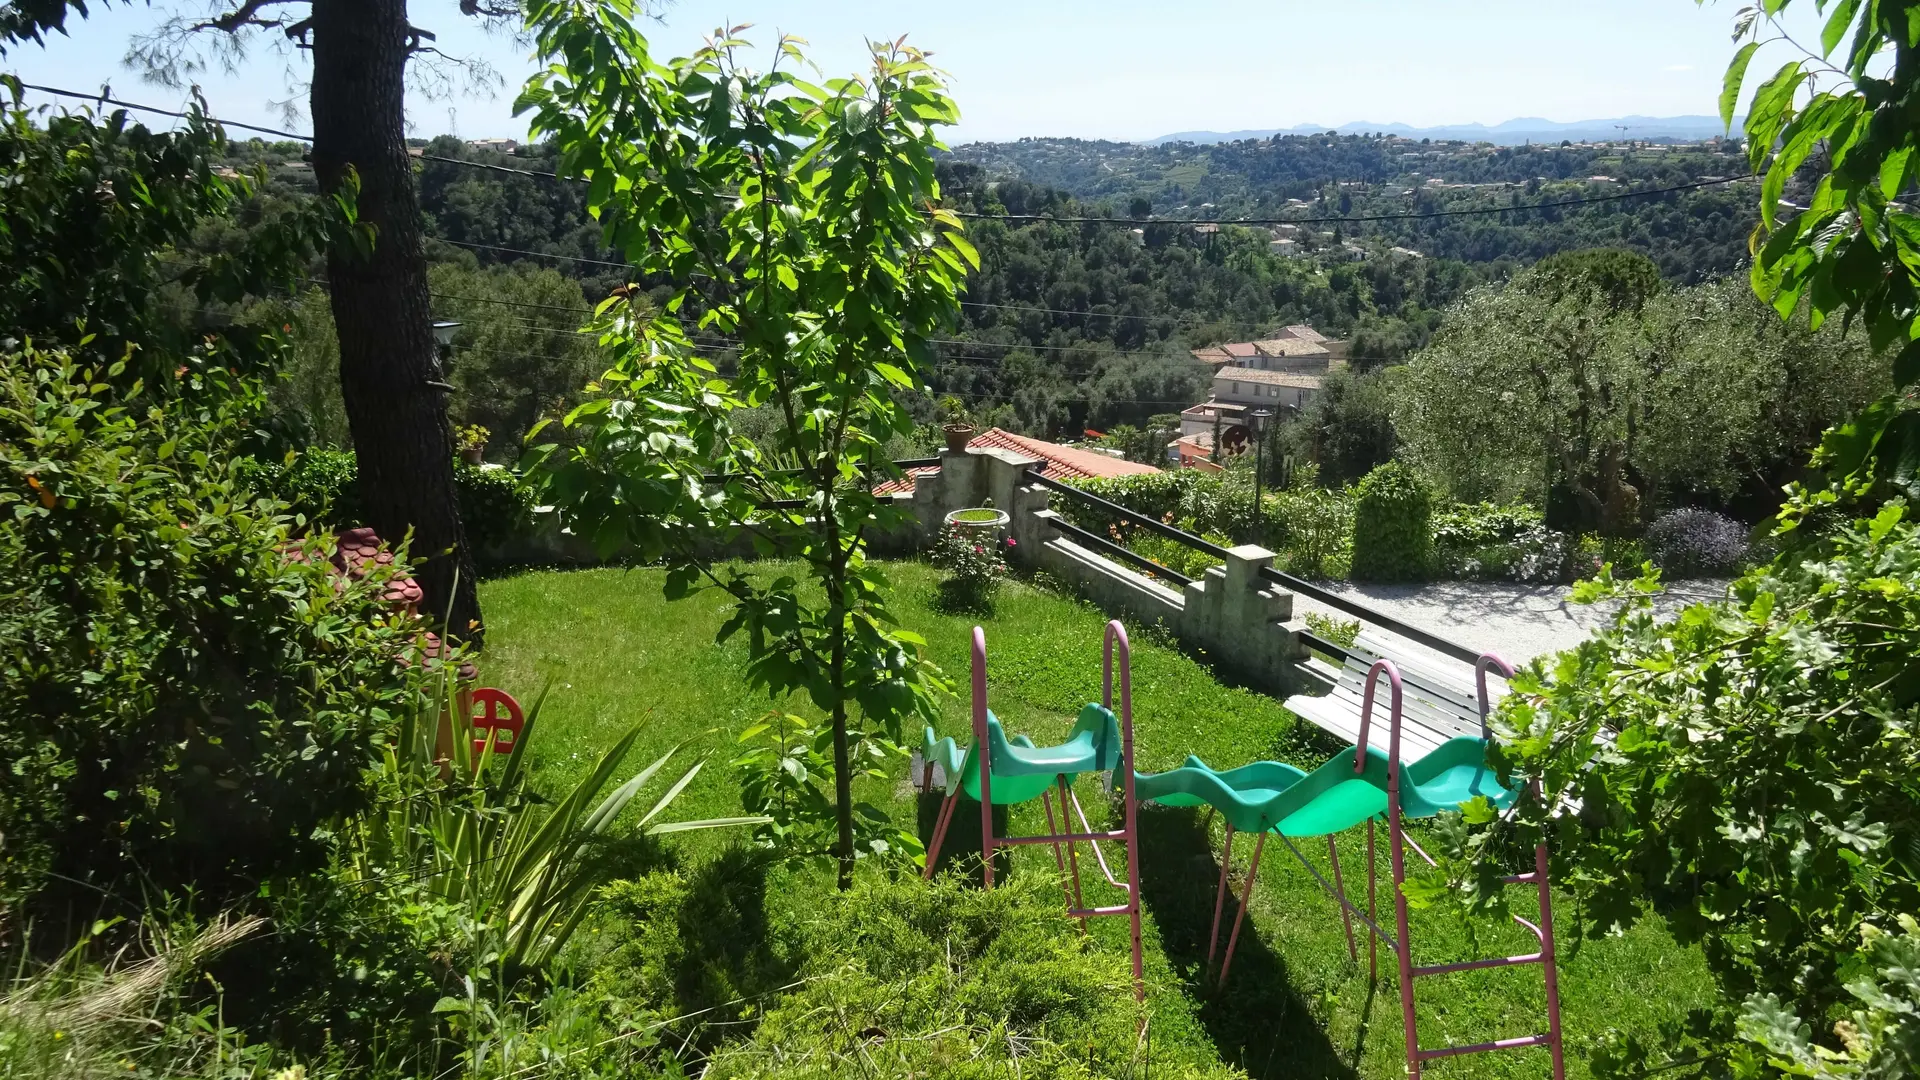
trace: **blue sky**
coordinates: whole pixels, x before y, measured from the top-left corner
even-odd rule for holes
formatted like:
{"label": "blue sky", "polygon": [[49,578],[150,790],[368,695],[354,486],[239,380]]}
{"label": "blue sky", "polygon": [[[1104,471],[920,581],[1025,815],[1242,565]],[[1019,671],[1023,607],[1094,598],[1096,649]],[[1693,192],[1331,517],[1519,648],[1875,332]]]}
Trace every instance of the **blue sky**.
{"label": "blue sky", "polygon": [[[865,38],[908,35],[950,73],[964,117],[948,142],[1040,136],[1141,139],[1179,130],[1221,130],[1370,121],[1434,125],[1538,116],[1562,121],[1634,114],[1659,116],[1714,113],[1736,4],[1665,0],[1191,0],[1180,2],[1044,0],[923,3],[856,0],[680,0],[649,31],[657,54],[683,55],[718,24],[752,23],[748,38],[770,42],[782,30],[808,39],[812,58],[828,75],[851,74],[863,64]],[[514,90],[533,66],[526,49],[509,35],[485,32],[447,0],[413,0],[412,21],[436,32],[445,52],[484,58],[505,80],[496,91],[458,89],[451,97],[410,94],[410,122],[416,135],[523,136],[525,126],[510,115]],[[146,84],[120,62],[129,40],[172,10],[199,11],[205,2],[157,0],[155,6],[120,6],[75,24],[72,37],[15,49],[0,65],[27,80],[84,91],[111,82],[117,97],[177,107],[184,93]],[[299,96],[304,58],[258,46],[237,73],[214,66],[197,77],[217,116],[278,125],[273,102]],[[1806,43],[1818,41],[1810,0],[1787,27]],[[1755,75],[1787,59],[1781,52],[1755,60]]]}

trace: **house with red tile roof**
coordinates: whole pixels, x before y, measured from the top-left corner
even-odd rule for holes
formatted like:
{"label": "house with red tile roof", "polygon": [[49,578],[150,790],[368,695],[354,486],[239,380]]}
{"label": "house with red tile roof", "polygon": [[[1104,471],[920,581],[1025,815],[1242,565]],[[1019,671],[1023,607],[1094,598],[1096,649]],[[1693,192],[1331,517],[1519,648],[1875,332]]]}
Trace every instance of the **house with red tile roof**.
{"label": "house with red tile roof", "polygon": [[[1016,434],[996,427],[977,434],[968,441],[968,449],[1000,449],[1039,459],[1046,463],[1042,474],[1051,479],[1068,480],[1162,472],[1158,468],[1093,451],[1059,444]],[[875,489],[877,494],[905,493],[914,490],[914,477],[937,472],[937,467],[911,469],[905,478],[886,482]]]}

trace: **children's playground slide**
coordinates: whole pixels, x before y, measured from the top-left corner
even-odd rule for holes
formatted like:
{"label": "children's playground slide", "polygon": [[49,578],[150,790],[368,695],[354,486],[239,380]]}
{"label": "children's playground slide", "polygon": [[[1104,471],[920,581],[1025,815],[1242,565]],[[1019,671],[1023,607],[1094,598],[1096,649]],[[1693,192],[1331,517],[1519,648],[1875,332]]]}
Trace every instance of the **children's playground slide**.
{"label": "children's playground slide", "polygon": [[[945,777],[945,796],[927,852],[926,873],[930,877],[962,794],[980,805],[984,883],[991,889],[995,848],[1035,844],[1051,845],[1073,917],[1129,916],[1136,996],[1143,996],[1137,813],[1142,800],[1169,807],[1207,807],[1224,818],[1225,838],[1208,959],[1211,968],[1217,947],[1235,833],[1256,833],[1254,850],[1216,980],[1225,984],[1267,838],[1274,834],[1339,904],[1351,957],[1358,963],[1352,923],[1357,918],[1368,932],[1370,971],[1377,977],[1377,949],[1382,942],[1397,958],[1409,1075],[1417,1080],[1426,1061],[1461,1054],[1544,1045],[1550,1053],[1554,1080],[1564,1080],[1564,1069],[1546,849],[1537,847],[1532,871],[1508,877],[1507,883],[1537,888],[1541,922],[1515,919],[1539,940],[1539,951],[1521,955],[1424,966],[1412,963],[1408,908],[1402,891],[1408,847],[1430,864],[1434,861],[1403,831],[1403,820],[1435,817],[1482,796],[1497,809],[1509,808],[1523,793],[1502,785],[1486,763],[1487,672],[1512,675],[1511,666],[1489,653],[1477,665],[1482,736],[1455,738],[1415,761],[1401,762],[1402,684],[1392,660],[1375,662],[1365,684],[1356,744],[1310,771],[1268,760],[1219,771],[1193,756],[1171,771],[1149,775],[1134,770],[1129,642],[1117,619],[1105,630],[1102,701],[1082,707],[1064,742],[1043,748],[1024,735],[1008,736],[986,703],[986,655],[983,629],[972,632],[972,746],[925,731],[922,787],[931,790],[937,770]],[[1459,971],[1540,964],[1545,978],[1547,1031],[1543,1034],[1438,1048],[1418,1045],[1413,988],[1416,979]],[[1080,773],[1110,774],[1123,799],[1120,828],[1094,829],[1073,790]],[[1347,899],[1334,836],[1362,825],[1367,829],[1367,909],[1363,912]],[[1040,799],[1049,829],[1042,835],[995,837],[992,806],[1025,804]],[[1384,821],[1388,832],[1395,918],[1390,931],[1376,921],[1375,828]],[[1120,893],[1123,903],[1089,906],[1082,895],[1079,844],[1086,844],[1107,885]],[[1388,747],[1368,743],[1376,688],[1383,676],[1389,685]],[[1333,880],[1323,877],[1293,841],[1325,836]],[[1125,853],[1124,882],[1108,863],[1100,842],[1119,844]],[[1119,661],[1118,712],[1114,692],[1116,650]]]}

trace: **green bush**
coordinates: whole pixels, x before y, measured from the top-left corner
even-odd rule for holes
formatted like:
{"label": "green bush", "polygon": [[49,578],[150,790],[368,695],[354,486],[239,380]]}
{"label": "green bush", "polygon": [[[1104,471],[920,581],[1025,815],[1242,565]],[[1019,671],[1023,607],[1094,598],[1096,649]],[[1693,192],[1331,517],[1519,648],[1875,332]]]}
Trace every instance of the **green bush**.
{"label": "green bush", "polygon": [[0,357],[0,717],[0,762],[11,778],[0,790],[5,852],[0,901],[28,897],[53,874],[127,896],[189,884],[205,903],[236,895],[264,877],[320,864],[326,854],[316,829],[366,804],[368,768],[393,717],[414,704],[422,669],[395,663],[419,632],[381,604],[382,573],[341,588],[316,543],[291,553],[285,505],[248,490],[230,455],[262,407],[257,389],[162,402],[110,389],[112,373],[82,369],[63,357],[29,353]]}
{"label": "green bush", "polygon": [[[353,452],[310,447],[280,464],[252,464],[250,474],[290,505],[292,512],[330,528],[341,529],[364,525],[357,490],[357,465]],[[482,467],[458,460],[454,465],[455,488],[463,525],[477,553],[493,552],[525,531],[532,524],[532,494],[511,469]]]}
{"label": "green bush", "polygon": [[1405,464],[1390,461],[1369,473],[1355,488],[1352,575],[1358,581],[1398,582],[1423,580],[1429,572],[1432,554],[1431,497],[1426,486]]}
{"label": "green bush", "polygon": [[477,554],[496,552],[503,545],[524,534],[532,522],[533,496],[515,472],[506,468],[486,468],[461,461],[454,465],[455,491],[463,524]]}
{"label": "green bush", "polygon": [[1862,947],[1853,967],[1868,974],[1849,983],[1846,989],[1860,1006],[1831,1028],[1841,1045],[1839,1052],[1813,1040],[1810,1026],[1771,995],[1758,995],[1748,1000],[1736,1029],[1742,1040],[1756,1045],[1787,1075],[1822,1080],[1892,1080],[1920,1075],[1920,922],[1905,912],[1897,916],[1899,935],[1871,925],[1862,929]]}
{"label": "green bush", "polygon": [[[1139,529],[1128,539],[1126,547],[1160,566],[1191,579],[1201,579],[1210,567],[1221,565],[1218,557],[1177,540]],[[1201,535],[1203,539],[1220,546],[1229,547],[1233,545],[1232,539],[1216,534],[1200,534],[1191,520],[1179,523],[1184,530]]]}
{"label": "green bush", "polygon": [[[1675,619],[1657,619],[1649,595],[1658,591],[1657,573],[1623,584],[1607,573],[1576,588],[1575,600],[1627,599],[1613,621],[1588,642],[1519,674],[1494,720],[1501,738],[1491,752],[1503,773],[1544,780],[1548,798],[1520,809],[1523,848],[1544,833],[1593,936],[1614,932],[1652,914],[1661,915],[1680,944],[1698,944],[1723,994],[1719,1025],[1701,1033],[1713,1057],[1731,1045],[1732,1007],[1759,994],[1814,1024],[1829,1024],[1863,972],[1855,954],[1868,928],[1892,934],[1895,913],[1920,911],[1920,751],[1912,737],[1917,701],[1912,657],[1920,653],[1920,534],[1897,499],[1872,518],[1837,529],[1736,580],[1726,601],[1692,606]],[[1633,1050],[1622,1055],[1636,1073],[1661,1064]],[[1475,894],[1488,897],[1487,876],[1501,873],[1494,859],[1477,879]],[[1697,1051],[1674,1047],[1675,1061]]]}
{"label": "green bush", "polygon": [[1538,510],[1524,504],[1506,505],[1482,502],[1475,504],[1453,504],[1432,515],[1433,547],[1438,550],[1454,549],[1465,550],[1513,540],[1544,525],[1544,518]]}
{"label": "green bush", "polygon": [[338,528],[347,528],[364,524],[356,487],[357,463],[353,452],[311,447],[300,453],[284,466],[264,470],[265,476],[279,497],[288,502],[293,512],[308,519]]}
{"label": "green bush", "polygon": [[1486,503],[1455,504],[1433,515],[1432,574],[1443,579],[1513,581],[1531,583],[1562,582],[1569,559],[1570,537],[1545,527],[1543,515],[1531,506]]}
{"label": "green bush", "polygon": [[1304,467],[1293,486],[1266,499],[1271,546],[1286,553],[1290,572],[1312,578],[1340,578],[1346,575],[1351,556],[1353,516],[1352,501],[1347,491],[1318,488]]}
{"label": "green bush", "polygon": [[[1204,530],[1219,531],[1231,520],[1231,511],[1222,505],[1224,493],[1220,475],[1185,469],[1114,477],[1092,478],[1076,482],[1074,487],[1138,513],[1168,523],[1191,518]],[[1083,528],[1102,533],[1117,519],[1069,498],[1056,498],[1055,509]]]}

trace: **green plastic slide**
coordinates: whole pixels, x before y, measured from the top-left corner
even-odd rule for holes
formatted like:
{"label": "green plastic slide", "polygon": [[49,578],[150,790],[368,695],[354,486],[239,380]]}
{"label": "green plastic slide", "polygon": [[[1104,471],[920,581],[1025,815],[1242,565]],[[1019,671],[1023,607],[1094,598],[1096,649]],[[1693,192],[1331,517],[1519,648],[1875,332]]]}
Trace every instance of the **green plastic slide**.
{"label": "green plastic slide", "polygon": [[[1276,761],[1257,762],[1225,771],[1215,771],[1193,755],[1179,768],[1158,774],[1134,774],[1138,798],[1172,806],[1210,805],[1238,831],[1274,830],[1286,836],[1309,837],[1338,833],[1387,812],[1388,761],[1384,752],[1370,746],[1363,770],[1355,772],[1355,748],[1345,749],[1309,774]],[[1511,805],[1518,792],[1503,786],[1485,762],[1485,743],[1479,738],[1461,737],[1449,741],[1418,761],[1402,766],[1401,811],[1408,818],[1430,817],[1483,795],[1498,809]]]}
{"label": "green plastic slide", "polygon": [[[987,713],[987,739],[992,761],[991,794],[994,805],[1015,805],[1036,799],[1049,789],[1063,773],[1070,784],[1079,772],[1114,772],[1122,761],[1122,742],[1117,719],[1109,709],[1092,702],[1082,708],[1065,743],[1039,748],[1025,735],[1007,736],[994,713]],[[947,780],[947,794],[952,794],[957,783],[971,799],[979,800],[979,766],[977,745],[963,752],[953,738],[938,738],[930,726],[924,733],[923,760],[941,766]]]}

